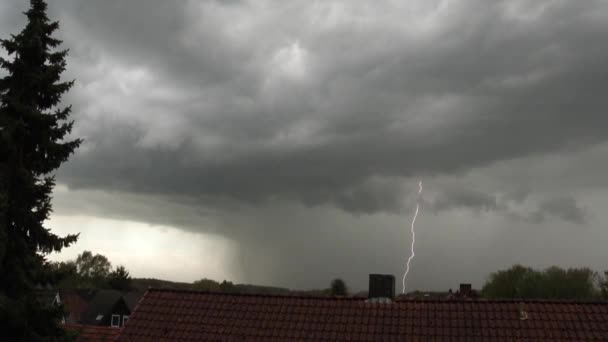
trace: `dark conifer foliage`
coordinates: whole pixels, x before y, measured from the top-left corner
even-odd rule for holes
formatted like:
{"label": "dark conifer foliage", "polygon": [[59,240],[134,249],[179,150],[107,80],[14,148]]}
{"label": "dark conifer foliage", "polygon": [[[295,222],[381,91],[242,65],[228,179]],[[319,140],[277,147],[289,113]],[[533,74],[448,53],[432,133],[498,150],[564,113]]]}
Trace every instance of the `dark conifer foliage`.
{"label": "dark conifer foliage", "polygon": [[56,340],[64,338],[63,330],[57,325],[59,311],[39,305],[32,294],[35,286],[46,285],[54,281],[45,255],[68,246],[77,240],[77,235],[57,236],[43,225],[51,212],[51,193],[56,181],[49,173],[57,169],[74,151],[81,142],[80,138],[66,141],[74,123],[68,120],[72,107],[59,107],[62,95],[72,87],[74,81],[62,82],[61,75],[66,67],[67,50],[56,50],[62,42],[52,36],[59,26],[58,22],[51,22],[46,14],[47,4],[42,0],[30,0],[30,10],[24,13],[27,17],[27,26],[19,33],[1,41],[0,45],[9,53],[9,59],[0,59],[0,66],[9,74],[0,80],[0,267],[0,322],[4,336],[12,336],[13,340]]}
{"label": "dark conifer foliage", "polygon": [[119,266],[108,275],[108,285],[113,289],[121,291],[129,291],[132,289],[131,282],[131,278],[128,272],[124,266]]}

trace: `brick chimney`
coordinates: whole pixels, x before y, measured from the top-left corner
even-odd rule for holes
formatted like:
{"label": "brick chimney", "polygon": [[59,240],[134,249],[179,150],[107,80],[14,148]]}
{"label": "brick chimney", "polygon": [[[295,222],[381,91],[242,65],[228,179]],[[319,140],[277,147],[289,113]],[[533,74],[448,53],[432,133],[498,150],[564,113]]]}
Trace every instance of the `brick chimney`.
{"label": "brick chimney", "polygon": [[470,284],[462,283],[461,285],[460,283],[459,293],[461,297],[470,298],[472,294],[472,285]]}
{"label": "brick chimney", "polygon": [[369,285],[368,300],[372,300],[385,299],[393,300],[395,296],[395,279],[393,275],[370,274],[369,277]]}

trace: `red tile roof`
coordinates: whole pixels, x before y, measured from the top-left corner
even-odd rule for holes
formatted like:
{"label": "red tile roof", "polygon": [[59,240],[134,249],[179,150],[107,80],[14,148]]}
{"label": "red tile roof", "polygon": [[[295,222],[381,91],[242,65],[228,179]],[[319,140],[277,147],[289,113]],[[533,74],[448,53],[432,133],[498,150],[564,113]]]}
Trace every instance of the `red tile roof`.
{"label": "red tile roof", "polygon": [[62,301],[68,313],[68,322],[73,323],[80,321],[82,314],[87,310],[88,304],[79,294],[75,293],[65,293],[61,295]]}
{"label": "red tile roof", "polygon": [[396,301],[390,304],[368,303],[364,299],[346,298],[323,298],[257,295],[241,295],[187,291],[150,289],[139,303],[117,341],[177,341],[228,340],[343,340],[370,341],[387,340],[406,340],[411,341],[432,339],[469,341],[482,340],[528,340],[532,341],[587,340],[608,341],[608,302],[506,301],[470,300],[412,300]]}
{"label": "red tile roof", "polygon": [[64,326],[66,330],[73,332],[77,332],[79,334],[77,340],[79,342],[108,342],[115,341],[119,335],[122,329],[118,328],[101,326],[84,325],[76,324],[65,324]]}

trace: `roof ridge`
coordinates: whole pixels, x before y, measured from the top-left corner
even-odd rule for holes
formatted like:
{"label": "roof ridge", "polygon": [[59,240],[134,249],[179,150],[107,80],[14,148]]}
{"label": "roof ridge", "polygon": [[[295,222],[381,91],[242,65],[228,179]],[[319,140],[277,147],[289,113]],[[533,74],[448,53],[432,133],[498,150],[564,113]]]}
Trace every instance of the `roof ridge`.
{"label": "roof ridge", "polygon": [[[608,304],[608,300],[604,299],[535,299],[513,298],[458,298],[408,299],[409,298],[402,299],[396,298],[393,303],[450,303],[518,303],[541,304]],[[138,303],[146,296],[148,292],[162,292],[185,293],[191,293],[201,295],[208,295],[230,297],[246,297],[279,298],[324,300],[353,301],[363,301],[368,298],[362,297],[332,296],[306,295],[274,294],[242,293],[230,293],[188,289],[149,288],[148,288]]]}
{"label": "roof ridge", "polygon": [[146,294],[149,292],[166,292],[189,293],[199,294],[203,295],[205,294],[218,296],[253,297],[289,298],[298,299],[309,299],[332,300],[343,300],[362,301],[368,298],[357,297],[337,296],[301,295],[279,294],[271,294],[249,293],[234,293],[218,292],[201,290],[185,289],[178,289],[156,288],[147,288]]}

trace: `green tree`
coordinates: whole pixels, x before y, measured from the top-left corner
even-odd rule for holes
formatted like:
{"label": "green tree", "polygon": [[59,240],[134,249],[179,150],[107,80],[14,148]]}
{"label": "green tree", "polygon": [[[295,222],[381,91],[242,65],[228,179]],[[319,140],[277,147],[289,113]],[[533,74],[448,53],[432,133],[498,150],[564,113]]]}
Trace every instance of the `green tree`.
{"label": "green tree", "polygon": [[220,284],[216,281],[209,279],[204,278],[193,282],[192,287],[194,289],[204,291],[211,291],[215,292],[220,291]]}
{"label": "green tree", "polygon": [[330,285],[330,294],[336,296],[344,296],[348,295],[348,289],[345,282],[342,279],[338,278],[332,281]]}
{"label": "green tree", "polygon": [[76,257],[75,263],[78,275],[81,281],[81,287],[103,287],[110,273],[112,267],[110,262],[105,256],[98,254],[93,255],[90,251],[85,251]]}
{"label": "green tree", "polygon": [[588,268],[572,268],[565,270],[556,266],[550,267],[542,271],[537,270],[519,265],[515,265],[509,269],[492,273],[482,289],[482,296],[492,298],[540,298],[573,299],[591,298],[595,296],[597,291],[595,285],[598,278],[596,273]]}
{"label": "green tree", "polygon": [[55,276],[57,280],[57,287],[63,289],[72,289],[80,287],[80,278],[78,274],[76,265],[74,261],[69,261],[65,262],[57,262],[51,263],[51,269]]}
{"label": "green tree", "polygon": [[236,287],[232,282],[225,280],[218,286],[220,287],[220,291],[226,293],[232,293],[237,292],[237,288]]}
{"label": "green tree", "polygon": [[547,298],[588,298],[594,295],[596,291],[595,285],[596,285],[598,277],[596,273],[588,268],[570,268],[566,270],[554,266],[546,269],[544,272],[545,279],[544,290]]}
{"label": "green tree", "polygon": [[599,279],[599,275],[594,271],[588,268],[584,267],[582,268],[569,268],[567,271],[567,284],[569,285],[568,292],[570,296],[564,298],[590,298],[600,294],[596,285]]}
{"label": "green tree", "polygon": [[61,96],[72,87],[73,82],[60,82],[61,75],[65,69],[67,50],[56,50],[61,42],[51,36],[59,27],[58,22],[51,22],[46,14],[47,6],[43,0],[31,0],[29,10],[24,13],[27,17],[27,24],[21,32],[6,39],[0,40],[0,44],[8,54],[9,59],[0,58],[0,67],[8,72],[0,81],[0,188],[0,320],[3,324],[2,336],[13,336],[12,340],[29,340],[33,341],[66,339],[65,331],[56,324],[60,312],[38,306],[31,289],[37,284],[45,284],[52,280],[50,266],[45,256],[69,246],[77,240],[78,235],[57,236],[43,225],[51,211],[51,195],[55,182],[50,173],[58,168],[74,151],[82,143],[79,139],[68,141],[64,139],[71,131],[73,122],[67,121],[72,107],[59,108]]}
{"label": "green tree", "polygon": [[128,272],[124,266],[119,266],[108,275],[108,285],[113,289],[123,291],[127,291],[131,290],[131,278]]}
{"label": "green tree", "polygon": [[521,285],[523,281],[533,270],[530,268],[525,267],[521,265],[515,265],[507,270],[503,270],[492,273],[482,289],[482,295],[487,297],[498,298],[521,298],[522,294]]}
{"label": "green tree", "polygon": [[601,294],[603,298],[608,298],[608,271],[604,271],[604,278],[602,279],[600,279],[599,287],[600,287]]}

